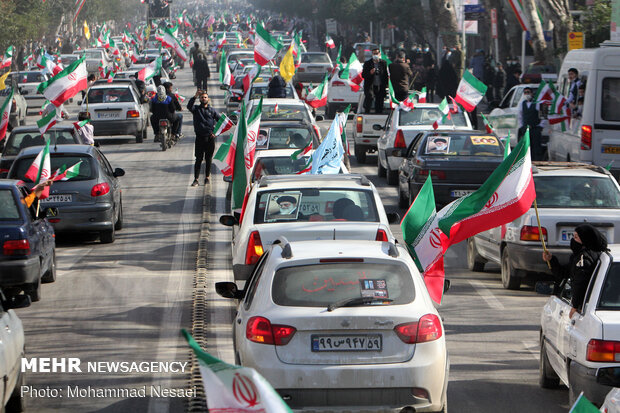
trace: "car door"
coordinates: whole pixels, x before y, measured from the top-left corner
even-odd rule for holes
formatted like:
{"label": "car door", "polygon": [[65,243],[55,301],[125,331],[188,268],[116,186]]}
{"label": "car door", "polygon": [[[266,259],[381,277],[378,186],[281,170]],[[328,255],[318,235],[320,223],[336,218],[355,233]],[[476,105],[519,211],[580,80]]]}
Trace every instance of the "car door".
{"label": "car door", "polygon": [[[53,228],[45,219],[38,218],[36,214],[37,204],[38,201],[34,201],[30,207],[25,207],[26,213],[26,225],[28,236],[28,240],[31,246],[33,253],[39,255],[41,259],[41,276],[45,272],[49,265],[52,258],[52,254],[54,241]],[[28,195],[28,191],[24,187],[20,187],[21,195],[24,199]]]}
{"label": "car door", "polygon": [[549,358],[550,364],[564,383],[568,383],[568,372],[566,368],[567,345],[568,341],[567,337],[568,331],[568,327],[571,322],[569,315],[571,307],[570,301],[572,296],[572,292],[570,280],[566,280],[560,291],[559,297],[554,296],[551,301],[550,310],[550,314],[544,313],[543,317],[548,317],[546,320],[546,327],[544,332],[547,339],[548,346],[547,351]]}
{"label": "car door", "polygon": [[[596,326],[600,323],[600,319],[594,320],[588,315],[592,313],[589,307],[596,306],[598,298],[598,292],[593,295],[594,285],[596,280],[599,275],[599,271],[601,268],[601,261],[599,260],[594,270],[584,299],[584,303],[580,313],[576,313],[571,320],[566,323],[566,334],[564,338],[566,348],[567,356],[572,359],[576,359],[578,354],[578,348],[586,348],[590,339],[594,337],[598,337],[598,335],[593,335],[591,331],[596,331]],[[605,266],[600,277],[605,277],[605,270],[609,267]]]}
{"label": "car door", "polygon": [[101,152],[97,150],[97,158],[105,179],[110,185],[113,191],[115,210],[120,212],[120,206],[121,190],[119,180],[115,176],[112,168],[109,162],[105,156]]}
{"label": "car door", "polygon": [[22,322],[18,317],[14,310],[7,310],[0,305],[0,326],[3,349],[6,368],[6,374],[7,380],[5,389],[6,393],[5,396],[10,398],[10,391],[16,385],[21,365],[21,358],[24,352],[24,334]]}
{"label": "car door", "polygon": [[403,175],[403,180],[407,185],[406,189],[408,194],[410,191],[410,183],[414,178],[416,174],[416,163],[417,155],[420,145],[421,140],[422,142],[423,133],[419,133],[421,134],[416,135],[410,144],[403,162],[401,171]]}
{"label": "car door", "polygon": [[[14,343],[12,343],[12,331],[8,314],[0,303],[0,378],[8,378],[14,362],[18,355],[15,355],[15,348],[12,348]],[[2,400],[2,407],[6,404],[7,400],[10,395],[7,391],[7,384],[3,379],[3,383],[0,386],[0,400]]]}

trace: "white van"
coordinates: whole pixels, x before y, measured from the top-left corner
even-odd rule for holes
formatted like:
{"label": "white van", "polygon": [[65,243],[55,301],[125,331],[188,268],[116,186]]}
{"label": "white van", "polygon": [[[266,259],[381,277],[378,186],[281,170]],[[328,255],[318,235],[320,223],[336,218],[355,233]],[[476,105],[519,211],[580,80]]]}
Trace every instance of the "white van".
{"label": "white van", "polygon": [[579,79],[586,84],[583,108],[581,118],[572,118],[569,126],[563,132],[560,124],[553,125],[548,146],[550,160],[563,161],[580,161],[605,167],[611,164],[611,172],[617,178],[620,174],[620,42],[605,41],[599,48],[574,50],[567,53],[562,65],[558,78],[557,89],[565,96],[569,95],[568,69],[575,68],[579,71]]}

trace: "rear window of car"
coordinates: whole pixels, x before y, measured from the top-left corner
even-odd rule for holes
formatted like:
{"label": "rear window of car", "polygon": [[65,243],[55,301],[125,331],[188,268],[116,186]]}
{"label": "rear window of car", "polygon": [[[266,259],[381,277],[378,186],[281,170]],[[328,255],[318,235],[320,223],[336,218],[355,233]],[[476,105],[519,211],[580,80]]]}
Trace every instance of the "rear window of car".
{"label": "rear window of car", "polygon": [[321,221],[341,221],[380,222],[372,191],[368,190],[358,190],[343,188],[303,188],[298,190],[263,191],[257,196],[254,220],[255,224],[282,222]]}
{"label": "rear window of car", "polygon": [[504,151],[504,147],[496,137],[491,135],[448,134],[440,134],[436,135],[428,135],[423,145],[423,155],[436,156],[478,156],[503,157]]}
{"label": "rear window of car", "polygon": [[534,179],[536,191],[537,204],[539,208],[598,208],[603,209],[620,208],[620,193],[610,177],[570,176],[536,176],[535,174]]}
{"label": "rear window of car", "polygon": [[0,189],[0,220],[12,220],[19,219],[20,215],[19,210],[14,197],[12,191],[8,189]]}
{"label": "rear window of car", "polygon": [[[78,175],[70,179],[72,181],[77,181],[93,179],[97,176],[97,170],[96,161],[91,157],[87,155],[77,154],[64,154],[56,155],[52,154],[51,159],[51,170],[52,175],[61,168],[69,168],[81,161]],[[25,175],[34,160],[34,157],[24,157],[16,161],[10,172],[10,178],[15,179],[20,179],[27,183],[33,182],[28,178]]]}
{"label": "rear window of car", "polygon": [[[304,121],[311,123],[311,120],[308,111],[304,105],[296,105],[278,104],[276,111],[276,106],[271,104],[267,105],[263,104],[262,110],[261,121],[281,120]],[[287,86],[287,95],[290,88]],[[267,93],[266,89],[264,93]]]}
{"label": "rear window of car", "polygon": [[[268,86],[264,85],[266,86],[252,86],[250,93],[250,99],[257,99],[261,97],[261,96],[267,98],[268,96]],[[294,91],[291,85],[290,84],[285,87],[286,98],[293,98],[294,96],[293,91]]]}
{"label": "rear window of car", "polygon": [[85,51],[86,60],[87,59],[102,59],[103,57],[103,52],[101,51]]}
{"label": "rear window of car", "polygon": [[294,161],[290,156],[284,156],[282,157],[268,157],[258,158],[255,165],[252,177],[252,181],[258,181],[262,176],[273,175],[294,174],[302,171],[308,162],[310,157],[300,157]]}
{"label": "rear window of car", "polygon": [[18,154],[20,150],[32,146],[45,145],[46,140],[50,140],[50,145],[56,144],[67,144],[82,143],[76,139],[71,132],[67,131],[48,130],[42,137],[39,131],[25,132],[12,132],[8,139],[3,155],[8,156],[14,156]]}
{"label": "rear window of car", "polygon": [[45,81],[45,77],[39,72],[19,72],[16,76],[17,81],[19,84],[28,83],[39,83]]}
{"label": "rear window of car", "polygon": [[601,110],[601,118],[606,121],[620,121],[620,78],[603,78]]}
{"label": "rear window of car", "polygon": [[88,104],[105,103],[133,102],[134,102],[134,98],[129,88],[90,88],[88,95]]}
{"label": "rear window of car", "polygon": [[603,310],[620,310],[620,263],[612,263],[603,284],[598,305],[598,309]]}
{"label": "rear window of car", "polygon": [[[272,127],[270,128],[260,128],[257,140],[257,149],[301,149],[306,147],[314,137],[314,133],[311,133],[311,129],[305,128],[283,127],[284,128]],[[318,145],[318,141],[316,139],[314,143]]]}
{"label": "rear window of car", "polygon": [[[405,265],[394,263],[381,263],[348,262],[344,263],[329,263],[279,268],[274,275],[271,292],[274,303],[281,306],[324,307],[340,301],[360,297],[373,297],[391,299],[390,305],[407,304],[413,301],[415,297],[415,289],[411,273]],[[370,305],[382,305],[380,301]]]}
{"label": "rear window of car", "polygon": [[[408,112],[404,111],[400,111],[399,116],[399,126],[431,125],[443,116],[439,109],[434,107],[432,108],[416,108]],[[463,112],[451,113],[451,119],[447,119],[443,124],[449,126],[464,127],[468,126]]]}
{"label": "rear window of car", "polygon": [[323,54],[302,54],[301,61],[301,63],[330,63],[330,61],[327,55]]}

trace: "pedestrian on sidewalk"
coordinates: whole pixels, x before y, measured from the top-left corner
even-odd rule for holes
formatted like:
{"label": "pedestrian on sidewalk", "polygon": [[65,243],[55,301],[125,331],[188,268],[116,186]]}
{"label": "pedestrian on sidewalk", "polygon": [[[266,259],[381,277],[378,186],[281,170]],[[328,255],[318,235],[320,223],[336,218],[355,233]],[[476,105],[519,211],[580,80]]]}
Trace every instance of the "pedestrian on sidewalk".
{"label": "pedestrian on sidewalk", "polygon": [[[215,141],[214,128],[219,118],[218,114],[210,104],[210,100],[206,91],[198,89],[194,97],[189,99],[187,109],[192,113],[194,130],[196,135],[195,142],[195,151],[194,180],[190,186],[198,186],[201,167],[204,158],[205,163],[205,178],[204,182],[206,185],[209,181],[211,165],[215,147]],[[196,98],[200,98],[200,103],[195,105]]]}

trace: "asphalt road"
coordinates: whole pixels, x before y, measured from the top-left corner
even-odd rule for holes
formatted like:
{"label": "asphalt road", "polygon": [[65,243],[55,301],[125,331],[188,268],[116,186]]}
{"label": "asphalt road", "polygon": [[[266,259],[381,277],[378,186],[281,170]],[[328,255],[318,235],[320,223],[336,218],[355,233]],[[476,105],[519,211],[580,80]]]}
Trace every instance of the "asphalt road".
{"label": "asphalt road", "polygon": [[[113,244],[101,245],[96,237],[57,236],[58,278],[54,284],[44,284],[41,301],[17,312],[25,325],[27,357],[79,357],[83,366],[90,362],[189,361],[189,350],[179,333],[180,328],[190,328],[192,278],[196,262],[204,186],[191,187],[194,137],[189,113],[184,110],[184,139],[165,153],[153,141],[152,131],[144,143],[137,145],[132,137],[101,138],[101,148],[114,167],[125,168],[126,174],[122,179],[125,225]],[[498,266],[490,266],[486,273],[467,271],[465,245],[456,245],[449,250],[445,259],[447,277],[452,281],[452,288],[445,296],[439,310],[444,319],[451,364],[448,398],[451,411],[488,413],[505,412],[560,412],[569,410],[567,389],[545,390],[538,387],[538,337],[540,313],[546,298],[536,294],[530,285],[519,291],[506,291],[501,286]],[[156,385],[165,388],[186,388],[189,375],[185,373],[27,373],[26,383],[36,389],[61,389],[65,397],[27,397],[28,412],[182,412],[186,405],[184,398],[132,397],[67,397],[67,386],[119,389]],[[215,281],[232,280],[230,260],[230,229],[219,224],[218,217],[226,211],[226,185],[217,172],[207,190],[211,190],[210,239],[208,246],[208,276],[211,287]],[[218,297],[210,287],[207,292],[208,316],[207,351],[229,362],[233,362],[231,329],[233,310],[231,301]],[[376,175],[376,156],[370,155],[366,165],[358,165],[352,156],[352,171],[367,175],[380,191],[387,211],[406,212],[397,206],[397,191]],[[187,67],[175,82],[181,94],[189,97],[195,93]],[[222,109],[223,92],[213,83],[211,96],[217,109]],[[76,116],[78,106],[70,105],[68,110]],[[398,224],[391,229],[401,238]],[[331,121],[319,122],[327,130]],[[37,118],[30,116],[27,124],[33,124]]]}

